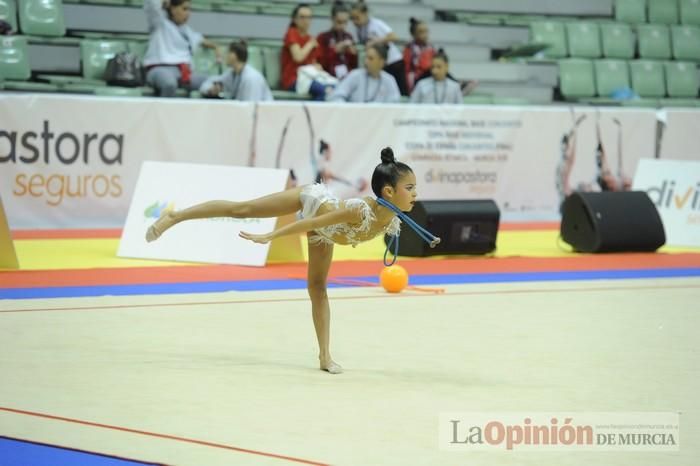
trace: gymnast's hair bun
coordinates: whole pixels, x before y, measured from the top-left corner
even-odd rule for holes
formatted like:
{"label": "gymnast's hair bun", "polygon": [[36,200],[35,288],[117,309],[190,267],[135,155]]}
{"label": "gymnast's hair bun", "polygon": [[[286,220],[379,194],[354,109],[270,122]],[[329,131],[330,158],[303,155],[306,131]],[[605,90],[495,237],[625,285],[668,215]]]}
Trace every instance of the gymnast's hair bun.
{"label": "gymnast's hair bun", "polygon": [[390,147],[385,147],[381,152],[381,159],[382,163],[387,164],[396,163],[396,162],[393,151]]}

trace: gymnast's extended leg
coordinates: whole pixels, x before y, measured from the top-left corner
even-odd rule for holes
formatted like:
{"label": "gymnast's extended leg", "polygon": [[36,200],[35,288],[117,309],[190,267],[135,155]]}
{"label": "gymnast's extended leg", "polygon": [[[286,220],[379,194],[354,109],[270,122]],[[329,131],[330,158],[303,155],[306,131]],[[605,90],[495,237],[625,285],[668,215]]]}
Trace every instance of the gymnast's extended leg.
{"label": "gymnast's extended leg", "polygon": [[277,217],[293,213],[301,209],[300,193],[303,188],[297,187],[252,200],[239,202],[219,200],[209,201],[175,212],[164,212],[160,217],[148,230],[146,236],[147,241],[151,242],[159,238],[166,230],[180,222],[187,220],[220,217],[247,218],[254,218]]}

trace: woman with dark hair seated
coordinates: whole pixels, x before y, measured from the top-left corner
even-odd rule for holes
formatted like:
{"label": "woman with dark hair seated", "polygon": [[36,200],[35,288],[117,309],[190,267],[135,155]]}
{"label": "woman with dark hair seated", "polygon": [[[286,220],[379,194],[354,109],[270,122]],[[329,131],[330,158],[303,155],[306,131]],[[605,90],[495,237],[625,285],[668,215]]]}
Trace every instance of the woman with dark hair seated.
{"label": "woman with dark hair seated", "polygon": [[321,33],[317,38],[320,48],[320,62],[324,70],[339,79],[341,79],[349,72],[358,67],[358,57],[356,48],[351,34],[346,31],[345,27],[349,19],[349,10],[342,2],[336,1],[331,10],[332,28],[328,31]]}
{"label": "woman with dark hair seated", "polygon": [[432,56],[431,76],[421,80],[416,84],[411,96],[410,102],[415,103],[442,104],[458,104],[462,103],[462,92],[459,84],[455,81],[448,78],[449,61],[447,56],[441,48]]}
{"label": "woman with dark hair seated", "polygon": [[209,77],[200,88],[200,92],[203,96],[212,97],[226,97],[232,99],[244,101],[269,101],[273,99],[270,89],[264,77],[258,70],[247,64],[248,52],[246,41],[241,40],[230,44],[227,59],[228,69],[222,75]]}
{"label": "woman with dark hair seated", "polygon": [[[412,93],[415,86],[423,79],[431,77],[431,70],[433,66],[433,58],[437,52],[436,47],[430,43],[429,36],[429,29],[426,22],[412,17],[409,24],[409,30],[413,40],[405,46],[403,56],[406,73],[406,80],[409,91]],[[459,83],[461,89],[462,95],[467,95],[473,91],[479,84],[476,80],[467,81],[463,80],[458,80],[448,73],[446,77]]]}
{"label": "woman with dark hair seated", "polygon": [[388,103],[395,103],[400,101],[401,95],[397,84],[393,76],[384,70],[387,54],[387,47],[381,44],[373,44],[366,49],[365,64],[366,68],[354,70],[341,81],[329,100],[334,101]]}
{"label": "woman with dark hair seated", "polygon": [[351,12],[351,19],[356,27],[358,42],[368,48],[375,44],[379,44],[387,47],[387,55],[385,59],[385,71],[393,76],[397,84],[402,95],[410,95],[405,80],[405,70],[402,55],[395,43],[399,38],[388,25],[383,21],[370,15],[367,4],[363,1],[357,1],[352,5]]}
{"label": "woman with dark hair seated", "polygon": [[[321,67],[319,63],[320,51],[317,40],[309,33],[312,17],[312,10],[308,4],[301,3],[296,6],[291,15],[292,20],[285,35],[281,57],[282,75],[280,80],[284,90],[307,93],[307,88],[299,89],[298,74],[300,67],[307,65],[315,65],[320,71]],[[312,79],[309,85],[308,92],[314,100],[323,101],[329,91],[321,82]]]}
{"label": "woman with dark hair seated", "polygon": [[178,87],[194,90],[199,88],[207,76],[192,72],[192,59],[193,53],[197,48],[202,47],[213,49],[220,60],[219,53],[216,44],[204,38],[202,34],[195,31],[187,25],[190,14],[191,0],[144,0],[144,10],[146,14],[150,34],[148,47],[143,60],[143,64],[146,69],[146,80],[148,84],[155,88],[158,95],[164,97],[174,97]]}

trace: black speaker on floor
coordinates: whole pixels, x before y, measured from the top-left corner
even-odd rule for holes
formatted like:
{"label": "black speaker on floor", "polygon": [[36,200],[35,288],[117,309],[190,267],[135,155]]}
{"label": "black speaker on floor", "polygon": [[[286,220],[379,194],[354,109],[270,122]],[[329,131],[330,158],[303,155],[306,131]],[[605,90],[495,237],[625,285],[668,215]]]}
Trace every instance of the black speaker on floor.
{"label": "black speaker on floor", "polygon": [[665,233],[661,219],[655,206],[645,191],[631,191],[625,192],[573,193],[564,200],[562,207],[561,235],[563,240],[579,252],[655,251],[665,243]]}
{"label": "black speaker on floor", "polygon": [[[491,252],[495,249],[500,216],[500,211],[493,200],[441,200],[437,201],[418,201],[408,215],[419,224],[441,239],[441,243],[433,249],[406,224],[402,224],[399,246],[399,255],[417,257],[422,256],[460,254],[485,254]],[[386,236],[384,241],[388,243],[390,237]]]}

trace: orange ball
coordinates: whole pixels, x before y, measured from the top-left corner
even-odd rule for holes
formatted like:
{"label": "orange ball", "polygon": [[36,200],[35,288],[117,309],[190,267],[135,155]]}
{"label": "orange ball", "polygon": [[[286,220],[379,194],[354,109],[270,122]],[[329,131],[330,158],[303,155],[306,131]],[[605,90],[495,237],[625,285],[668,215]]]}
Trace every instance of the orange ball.
{"label": "orange ball", "polygon": [[398,265],[393,265],[384,268],[380,274],[380,283],[385,290],[391,293],[399,293],[408,285],[409,277],[407,271],[402,267]]}

